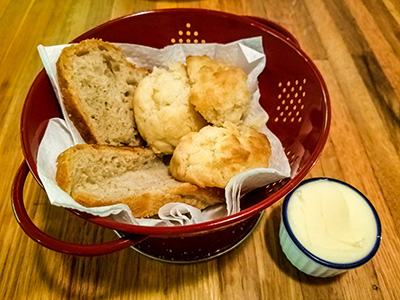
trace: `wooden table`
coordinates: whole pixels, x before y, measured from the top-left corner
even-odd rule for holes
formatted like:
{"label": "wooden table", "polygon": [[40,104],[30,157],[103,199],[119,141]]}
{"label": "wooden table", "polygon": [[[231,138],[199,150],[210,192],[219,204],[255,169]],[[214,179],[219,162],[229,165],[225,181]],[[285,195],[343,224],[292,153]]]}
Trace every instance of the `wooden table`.
{"label": "wooden table", "polygon": [[[400,299],[400,41],[400,3],[396,0],[367,0],[363,1],[343,0],[293,0],[154,1],[135,0],[119,1],[19,1],[3,0],[0,4],[0,131],[0,156],[2,164],[0,191],[2,202],[0,206],[0,299],[9,299]],[[325,279],[310,277],[298,271],[286,258],[280,248],[278,234],[281,200],[266,210],[261,223],[247,240],[234,250],[217,259],[202,263],[186,265],[172,265],[151,260],[129,249],[101,257],[74,257],[51,251],[32,241],[21,229],[14,218],[10,203],[10,192],[12,180],[23,157],[21,149],[19,130],[21,110],[30,85],[42,67],[36,48],[38,44],[51,45],[65,43],[88,30],[110,19],[141,11],[175,7],[204,8],[267,18],[285,27],[297,38],[302,48],[314,61],[325,78],[332,101],[332,124],[328,141],[320,158],[308,177],[327,176],[344,180],[361,190],[371,201],[380,215],[383,228],[383,239],[377,255],[364,266],[336,277]],[[114,232],[91,224],[61,208],[51,206],[44,192],[30,175],[25,190],[28,213],[36,224],[49,234],[68,241],[95,243],[115,238]]]}

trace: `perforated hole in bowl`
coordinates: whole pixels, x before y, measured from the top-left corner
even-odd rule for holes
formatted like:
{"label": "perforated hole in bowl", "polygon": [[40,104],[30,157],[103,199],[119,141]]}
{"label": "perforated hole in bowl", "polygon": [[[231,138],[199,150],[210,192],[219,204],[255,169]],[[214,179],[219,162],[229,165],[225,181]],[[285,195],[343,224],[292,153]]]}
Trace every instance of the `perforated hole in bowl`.
{"label": "perforated hole in bowl", "polygon": [[304,99],[306,96],[306,88],[307,78],[300,79],[302,80],[297,79],[293,81],[280,82],[278,83],[279,93],[277,96],[278,104],[276,108],[277,112],[277,116],[274,118],[274,122],[283,122],[281,123],[292,122],[290,123],[298,122],[300,123],[303,119],[302,112],[305,107],[304,103]]}
{"label": "perforated hole in bowl", "polygon": [[280,180],[267,185],[267,186],[264,187],[263,192],[264,193],[264,197],[267,197],[273,194],[282,188],[289,180],[287,177],[286,179],[282,179]]}
{"label": "perforated hole in bowl", "polygon": [[196,30],[192,28],[192,24],[190,23],[186,23],[183,28],[177,31],[177,35],[171,38],[171,42],[172,44],[179,43],[193,43],[197,44],[198,43],[206,43],[206,40],[199,37],[199,32]]}
{"label": "perforated hole in bowl", "polygon": [[289,163],[291,167],[295,164],[298,158],[298,155],[290,150],[286,150],[286,155],[288,159]]}

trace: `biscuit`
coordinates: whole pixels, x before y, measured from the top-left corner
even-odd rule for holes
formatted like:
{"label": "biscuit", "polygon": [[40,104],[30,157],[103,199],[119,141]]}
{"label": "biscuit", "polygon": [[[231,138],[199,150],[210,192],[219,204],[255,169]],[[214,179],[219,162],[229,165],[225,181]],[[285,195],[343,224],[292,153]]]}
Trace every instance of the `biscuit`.
{"label": "biscuit", "polygon": [[267,168],[269,164],[269,158],[271,154],[270,144],[267,137],[263,134],[251,128],[245,127],[238,127],[230,123],[225,123],[225,127],[207,126],[195,133],[190,133],[183,137],[176,148],[170,162],[170,169],[172,176],[181,181],[186,181],[202,187],[214,187],[225,188],[230,179],[237,174],[246,170],[256,168]]}
{"label": "biscuit", "polygon": [[199,131],[207,123],[189,102],[190,85],[189,85],[186,67],[180,63],[173,63],[168,69],[164,69],[155,67],[152,72],[140,82],[135,92],[134,101],[134,113],[137,126],[141,135],[156,154],[172,154],[181,137],[192,131]]}
{"label": "biscuit", "polygon": [[244,71],[237,67],[228,65],[214,60],[206,56],[187,56],[186,61],[191,88],[189,101],[202,116],[210,123],[217,126],[222,126],[226,120],[237,125],[241,124],[248,113],[250,108],[250,93],[247,84],[247,76]]}

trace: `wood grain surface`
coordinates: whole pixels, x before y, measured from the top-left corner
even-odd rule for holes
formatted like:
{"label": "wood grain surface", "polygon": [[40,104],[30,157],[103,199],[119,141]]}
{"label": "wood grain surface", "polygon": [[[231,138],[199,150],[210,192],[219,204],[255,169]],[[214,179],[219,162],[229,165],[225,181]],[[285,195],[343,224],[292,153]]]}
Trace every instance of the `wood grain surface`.
{"label": "wood grain surface", "polygon": [[[396,0],[282,0],[158,1],[154,0],[88,1],[64,1],[36,0],[22,1],[0,0],[0,158],[1,164],[0,197],[0,299],[286,299],[400,299],[400,31],[400,2]],[[23,160],[19,132],[21,111],[28,91],[34,79],[43,66],[36,49],[38,44],[51,45],[66,43],[88,30],[109,20],[140,11],[174,7],[185,8],[204,8],[265,18],[282,25],[297,38],[302,48],[317,65],[327,84],[332,103],[332,123],[328,140],[321,156],[307,177],[326,176],[341,179],[355,186],[369,198],[377,210],[382,222],[383,237],[380,249],[373,259],[361,267],[332,278],[324,279],[307,276],[291,265],[281,250],[278,235],[282,200],[267,209],[258,227],[246,241],[224,256],[207,262],[185,265],[168,264],[151,260],[130,249],[99,257],[74,257],[49,250],[32,241],[20,228],[14,216],[10,203],[11,184],[18,167]],[[61,208],[50,206],[45,193],[29,174],[24,193],[28,213],[37,226],[49,234],[64,240],[91,244],[115,239],[113,231],[91,224]]]}

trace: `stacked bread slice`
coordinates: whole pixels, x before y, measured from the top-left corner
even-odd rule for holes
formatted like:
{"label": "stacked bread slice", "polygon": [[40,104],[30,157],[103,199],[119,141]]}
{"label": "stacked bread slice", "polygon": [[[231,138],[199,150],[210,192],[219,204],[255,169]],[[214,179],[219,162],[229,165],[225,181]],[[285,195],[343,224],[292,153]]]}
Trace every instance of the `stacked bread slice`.
{"label": "stacked bread slice", "polygon": [[57,184],[77,202],[87,207],[92,207],[122,203],[127,204],[135,217],[149,217],[157,214],[160,207],[171,202],[186,203],[201,209],[224,201],[224,194],[222,189],[214,188],[201,188],[192,184],[175,180],[169,173],[168,167],[161,158],[157,157],[151,149],[146,147],[121,147],[92,144],[81,144],[68,149],[58,157],[58,167],[56,178]]}

